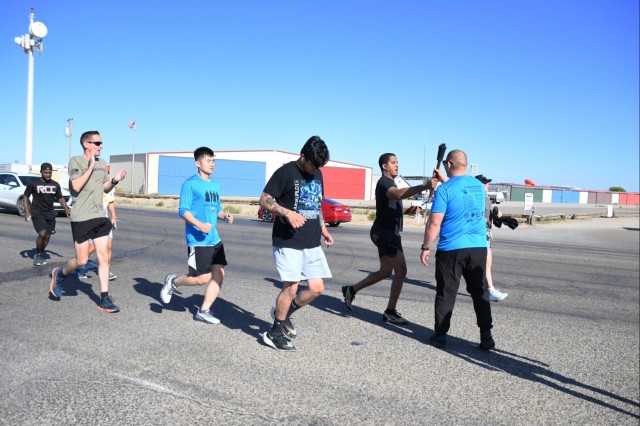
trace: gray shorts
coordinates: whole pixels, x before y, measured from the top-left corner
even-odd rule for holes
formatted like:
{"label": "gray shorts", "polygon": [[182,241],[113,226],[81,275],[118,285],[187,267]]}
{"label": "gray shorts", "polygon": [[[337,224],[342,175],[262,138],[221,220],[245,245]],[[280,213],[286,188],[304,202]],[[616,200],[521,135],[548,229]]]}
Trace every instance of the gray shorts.
{"label": "gray shorts", "polygon": [[298,282],[303,280],[328,278],[332,277],[325,255],[321,247],[300,250],[291,248],[273,247],[273,251],[276,268],[279,273],[281,281],[286,282]]}

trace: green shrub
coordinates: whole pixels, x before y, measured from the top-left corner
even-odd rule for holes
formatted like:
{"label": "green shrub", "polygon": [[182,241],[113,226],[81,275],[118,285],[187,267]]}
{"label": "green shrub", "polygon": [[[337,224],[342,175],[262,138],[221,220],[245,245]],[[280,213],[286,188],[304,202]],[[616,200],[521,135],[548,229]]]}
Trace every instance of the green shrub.
{"label": "green shrub", "polygon": [[367,220],[374,221],[376,218],[376,213],[377,212],[373,211],[372,212],[368,214],[367,218],[369,219]]}
{"label": "green shrub", "polygon": [[230,206],[225,206],[224,209],[225,212],[233,214],[237,214],[241,213],[241,209],[239,207],[235,206],[232,206],[228,205]]}
{"label": "green shrub", "polygon": [[157,207],[162,207],[164,206],[164,202],[162,201],[159,202],[154,205]]}

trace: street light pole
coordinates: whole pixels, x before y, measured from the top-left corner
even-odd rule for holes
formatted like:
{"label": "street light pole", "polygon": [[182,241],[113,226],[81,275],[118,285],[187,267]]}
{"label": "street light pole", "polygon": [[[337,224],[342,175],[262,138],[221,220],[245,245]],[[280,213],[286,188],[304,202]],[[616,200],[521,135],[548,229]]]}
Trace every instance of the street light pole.
{"label": "street light pole", "polygon": [[27,114],[26,125],[25,163],[31,165],[32,161],[33,127],[33,96],[34,74],[34,49],[37,49],[39,53],[42,53],[43,45],[43,39],[47,34],[48,30],[43,23],[34,21],[34,8],[30,9],[30,18],[29,33],[15,38],[14,41],[29,55],[28,68]]}
{"label": "street light pole", "polygon": [[71,151],[72,131],[72,124],[73,118],[69,118],[67,119],[68,125],[65,130],[65,133],[68,139],[68,162],[70,162],[71,156]]}
{"label": "street light pole", "polygon": [[131,120],[129,124],[129,128],[133,131],[133,144],[132,157],[131,178],[131,192],[133,195],[134,191],[134,187],[135,169],[135,138],[136,124],[135,120]]}

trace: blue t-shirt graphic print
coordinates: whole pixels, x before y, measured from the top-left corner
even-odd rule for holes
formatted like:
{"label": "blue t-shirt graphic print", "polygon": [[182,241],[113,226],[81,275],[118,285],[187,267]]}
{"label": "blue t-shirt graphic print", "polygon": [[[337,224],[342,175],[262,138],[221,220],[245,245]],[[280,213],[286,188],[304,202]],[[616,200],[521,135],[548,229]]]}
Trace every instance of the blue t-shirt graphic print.
{"label": "blue t-shirt graphic print", "polygon": [[322,193],[322,186],[318,181],[314,180],[309,181],[303,180],[302,181],[296,180],[293,185],[298,189],[297,205],[295,211],[307,219],[318,219],[319,213],[321,207]]}

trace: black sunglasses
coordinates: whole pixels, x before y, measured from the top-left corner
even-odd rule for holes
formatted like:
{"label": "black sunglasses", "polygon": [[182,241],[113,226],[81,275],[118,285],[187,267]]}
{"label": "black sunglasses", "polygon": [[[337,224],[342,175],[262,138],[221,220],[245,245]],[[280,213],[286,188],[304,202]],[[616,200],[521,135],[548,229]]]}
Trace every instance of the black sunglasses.
{"label": "black sunglasses", "polygon": [[90,141],[88,142],[97,146],[101,146],[103,142],[99,141],[95,142],[94,141]]}

